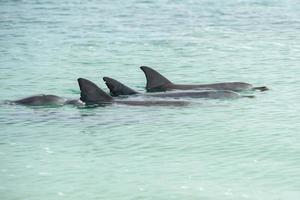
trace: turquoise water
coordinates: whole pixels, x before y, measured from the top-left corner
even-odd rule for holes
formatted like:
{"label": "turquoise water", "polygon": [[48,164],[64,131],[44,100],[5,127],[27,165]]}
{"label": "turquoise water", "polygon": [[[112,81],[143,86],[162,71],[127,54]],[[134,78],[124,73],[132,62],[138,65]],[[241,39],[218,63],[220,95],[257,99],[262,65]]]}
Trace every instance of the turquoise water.
{"label": "turquoise water", "polygon": [[0,103],[0,200],[50,200],[65,199],[69,200],[172,199],[253,199],[257,200],[300,199],[300,92],[300,5],[298,0],[224,0],[178,1],[174,0],[144,1],[131,0],[125,1],[68,1],[0,0],[0,101],[17,99],[40,93],[54,94],[70,98],[79,98],[79,91],[76,79],[81,77],[90,79],[107,90],[100,77],[111,76],[142,92],[145,85],[145,78],[138,66],[145,65],[153,67],[176,83],[207,83],[227,81],[243,81],[259,86],[265,85],[272,89],[263,93],[255,92],[256,98],[231,100],[194,100],[191,105],[184,107],[149,107],[111,106],[87,109],[70,106],[35,108]]}

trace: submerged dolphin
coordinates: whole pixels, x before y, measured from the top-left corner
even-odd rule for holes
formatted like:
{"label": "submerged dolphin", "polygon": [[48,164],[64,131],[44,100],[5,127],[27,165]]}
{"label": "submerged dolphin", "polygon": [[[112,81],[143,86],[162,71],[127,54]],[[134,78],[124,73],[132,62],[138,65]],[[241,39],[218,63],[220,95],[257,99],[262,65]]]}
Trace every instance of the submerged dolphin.
{"label": "submerged dolphin", "polygon": [[32,96],[17,100],[13,101],[8,101],[9,103],[13,103],[22,105],[35,106],[44,106],[49,105],[56,106],[69,104],[76,105],[80,105],[83,103],[79,100],[73,99],[68,99],[54,95],[49,95],[41,94],[43,95],[38,95]]}
{"label": "submerged dolphin", "polygon": [[88,80],[83,78],[79,78],[78,80],[79,88],[80,86],[81,95],[80,99],[88,105],[97,105],[114,104],[112,103],[120,104],[136,106],[181,106],[189,104],[187,103],[189,102],[181,101],[131,101],[115,100],[109,95],[102,90],[94,83]]}
{"label": "submerged dolphin", "polygon": [[153,69],[149,67],[143,66],[140,67],[144,73],[146,77],[147,81],[146,87],[147,91],[159,91],[176,90],[174,89],[181,90],[202,89],[226,90],[236,91],[249,90],[257,90],[264,91],[269,89],[265,86],[261,87],[253,87],[251,84],[243,82],[226,82],[222,83],[206,84],[199,84],[191,85],[193,84],[188,85],[182,84],[175,84],[173,83],[158,72]]}
{"label": "submerged dolphin", "polygon": [[[156,97],[164,97],[177,98],[181,97],[198,98],[210,98],[215,99],[230,98],[234,98],[245,97],[252,98],[255,96],[243,96],[235,92],[226,90],[209,90],[205,91],[199,91],[179,92],[158,93],[156,94],[148,94],[145,96]],[[128,95],[132,95],[141,94],[118,81],[114,79],[107,77],[103,77],[103,79],[105,83],[109,89],[112,96]]]}

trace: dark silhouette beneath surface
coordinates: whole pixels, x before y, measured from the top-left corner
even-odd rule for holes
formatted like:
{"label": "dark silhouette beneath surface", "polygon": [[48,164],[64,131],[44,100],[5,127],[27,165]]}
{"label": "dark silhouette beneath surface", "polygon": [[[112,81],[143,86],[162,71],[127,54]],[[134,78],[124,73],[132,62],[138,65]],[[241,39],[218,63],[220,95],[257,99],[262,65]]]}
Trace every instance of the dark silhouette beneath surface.
{"label": "dark silhouette beneath surface", "polygon": [[80,86],[81,95],[80,99],[88,105],[100,105],[113,104],[113,103],[126,105],[139,106],[181,106],[189,104],[187,103],[189,102],[181,101],[131,101],[115,100],[101,89],[94,83],[88,80],[83,78],[79,78],[78,80],[79,88]]}
{"label": "dark silhouette beneath surface", "polygon": [[141,68],[145,75],[147,80],[146,89],[150,92],[157,91],[178,90],[185,90],[200,89],[204,89],[225,90],[237,91],[250,90],[258,90],[263,91],[268,90],[268,88],[264,86],[260,87],[253,87],[251,84],[243,82],[226,82],[222,83],[206,84],[177,84],[173,83],[165,77],[158,72],[153,69],[149,67],[143,66],[139,67]]}
{"label": "dark silhouette beneath surface", "polygon": [[[144,94],[145,96],[156,97],[165,98],[163,97],[176,98],[186,97],[193,98],[205,98],[218,99],[233,98],[246,97],[251,98],[255,97],[251,95],[247,96],[244,96],[232,91],[224,90],[209,90],[205,91],[198,91],[176,92],[162,92],[153,94]],[[105,83],[109,89],[112,96],[133,95],[144,95],[132,89],[120,82],[114,79],[107,77],[102,77],[105,82]]]}

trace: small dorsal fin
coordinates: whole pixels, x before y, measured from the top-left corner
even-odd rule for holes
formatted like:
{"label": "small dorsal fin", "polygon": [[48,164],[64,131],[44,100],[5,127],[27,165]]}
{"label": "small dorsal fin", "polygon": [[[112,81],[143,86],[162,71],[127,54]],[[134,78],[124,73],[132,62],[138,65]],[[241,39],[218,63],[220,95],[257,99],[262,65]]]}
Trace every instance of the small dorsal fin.
{"label": "small dorsal fin", "polygon": [[159,88],[159,87],[169,83],[171,83],[171,81],[170,81],[158,72],[151,68],[146,66],[141,66],[140,68],[144,73],[146,77],[147,81],[146,88],[147,90],[151,90]]}
{"label": "small dorsal fin", "polygon": [[126,95],[130,95],[137,94],[139,93],[116,80],[108,77],[103,77],[103,79],[105,83],[109,89],[110,90],[110,94],[113,96]]}
{"label": "small dorsal fin", "polygon": [[113,100],[111,96],[110,96],[96,85],[96,84],[86,79],[82,78],[78,78],[78,82],[81,92],[81,101],[85,102],[87,104],[98,104],[111,102]]}

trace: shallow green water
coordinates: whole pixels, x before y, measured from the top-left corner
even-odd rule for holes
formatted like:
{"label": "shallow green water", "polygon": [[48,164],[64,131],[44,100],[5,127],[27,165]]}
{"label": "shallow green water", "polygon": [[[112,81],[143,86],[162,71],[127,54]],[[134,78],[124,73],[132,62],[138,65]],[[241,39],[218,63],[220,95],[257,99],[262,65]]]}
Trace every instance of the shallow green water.
{"label": "shallow green water", "polygon": [[111,106],[88,109],[67,106],[55,108],[37,108],[0,104],[0,199],[6,200],[109,199],[245,199],[300,199],[300,94],[300,5],[297,0],[201,1],[109,1],[40,1],[26,0],[22,1],[0,0],[0,7],[0,101],[16,99],[40,93],[54,94],[71,98],[79,98],[79,90],[75,79],[82,77],[95,81],[105,89],[101,76],[111,76],[142,92],[145,84],[144,75],[138,67],[142,65],[153,66],[176,83],[206,83],[228,81],[245,81],[257,86],[266,85],[272,89],[263,93],[255,92],[256,98],[225,101],[191,100],[195,103],[185,107],[145,107]]}

